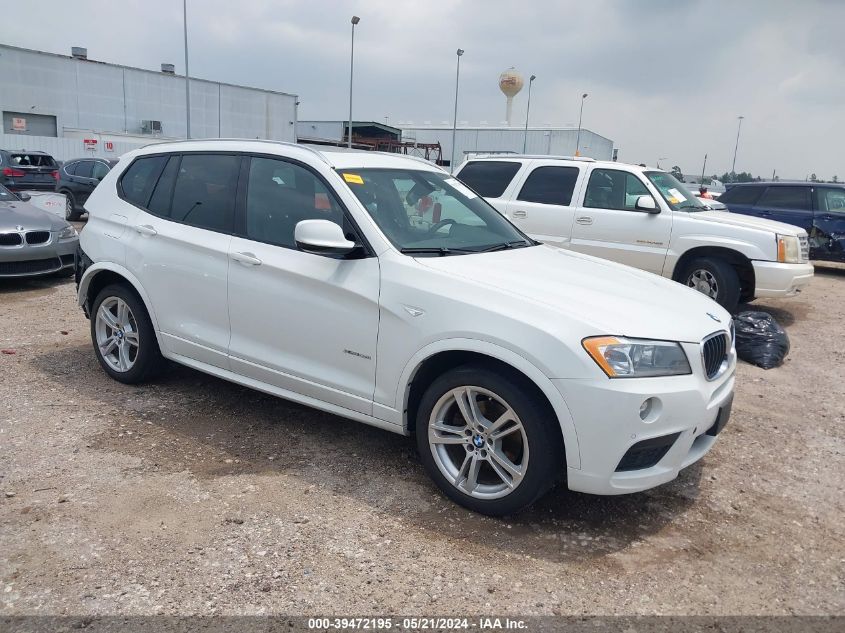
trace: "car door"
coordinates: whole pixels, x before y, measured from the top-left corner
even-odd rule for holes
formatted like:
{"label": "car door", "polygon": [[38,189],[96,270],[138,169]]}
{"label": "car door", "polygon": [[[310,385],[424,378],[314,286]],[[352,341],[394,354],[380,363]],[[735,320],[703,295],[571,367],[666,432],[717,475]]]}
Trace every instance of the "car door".
{"label": "car door", "polygon": [[228,249],[234,220],[234,211],[241,156],[222,153],[187,153],[170,155],[140,157],[128,168],[119,181],[119,195],[139,208],[125,232],[126,266],[139,280],[150,300],[166,352],[228,370],[228,350],[230,331],[227,304]]}
{"label": "car door", "polygon": [[769,185],[754,205],[753,215],[789,224],[803,228],[809,232],[812,227],[813,215],[811,197],[811,187],[800,185]]}
{"label": "car door", "polygon": [[242,179],[247,185],[239,206],[236,232],[229,249],[228,307],[231,323],[230,362],[233,371],[281,388],[368,415],[372,413],[379,314],[379,259],[364,253],[349,259],[305,253],[297,248],[293,236],[297,222],[308,219],[327,219],[342,225],[348,238],[361,239],[327,182],[305,165],[275,157],[254,156],[244,165]]}
{"label": "car door", "polygon": [[93,173],[95,161],[91,160],[80,160],[76,164],[73,174],[69,178],[72,184],[71,191],[78,206],[82,206],[93,191],[96,185],[97,181],[94,180]]}
{"label": "car door", "polygon": [[575,166],[542,165],[530,167],[527,176],[514,197],[506,206],[506,216],[524,232],[541,241],[558,246],[569,247],[573,220],[575,209],[572,205],[575,189],[581,170]]}
{"label": "car door", "polygon": [[809,231],[811,259],[838,261],[845,261],[845,187],[814,187],[815,199],[813,225]]}
{"label": "car door", "polygon": [[[658,195],[650,189],[639,175],[625,170],[592,167],[580,205],[575,212],[575,220],[572,226],[571,248],[577,251],[626,264],[661,275],[671,235],[673,212],[661,206]],[[637,210],[636,201],[641,196],[651,196],[659,213],[650,213]]]}

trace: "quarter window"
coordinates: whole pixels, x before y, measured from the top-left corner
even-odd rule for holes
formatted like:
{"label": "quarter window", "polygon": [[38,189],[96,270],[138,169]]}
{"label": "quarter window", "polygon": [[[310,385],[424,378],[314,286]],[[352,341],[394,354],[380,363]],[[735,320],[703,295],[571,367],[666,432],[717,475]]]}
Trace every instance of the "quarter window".
{"label": "quarter window", "polygon": [[160,176],[150,199],[147,209],[153,214],[158,216],[167,218],[170,214],[170,207],[175,183],[181,157],[177,155],[170,157],[163,171]]}
{"label": "quarter window", "polygon": [[789,209],[810,210],[810,187],[778,186],[768,187],[755,206],[763,208],[778,208]]}
{"label": "quarter window", "polygon": [[477,161],[468,163],[460,172],[458,178],[484,197],[497,198],[502,195],[520,168],[521,164],[516,162],[492,161]]}
{"label": "quarter window", "polygon": [[158,177],[168,157],[164,156],[150,156],[136,159],[121,177],[120,186],[123,198],[136,206],[145,207]]}
{"label": "quarter window", "polygon": [[189,154],[182,157],[175,185],[170,213],[170,219],[196,227],[210,230],[228,232],[232,226],[240,157],[232,155],[214,154]]}
{"label": "quarter window", "polygon": [[595,169],[592,173],[587,187],[584,207],[626,210],[634,211],[637,199],[643,195],[651,195],[644,183],[631,173],[618,170],[604,169]]}
{"label": "quarter window", "polygon": [[[344,227],[344,214],[336,198],[315,174],[301,166],[278,159],[255,157],[250,162],[246,200],[246,221],[245,232],[247,238],[280,246],[295,248],[294,232],[297,222],[310,219],[326,219]],[[345,233],[354,240],[354,233],[350,227],[345,227]]]}
{"label": "quarter window", "polygon": [[572,196],[579,172],[577,167],[544,166],[534,169],[527,179],[518,196],[518,200],[538,203],[568,206],[571,202]]}

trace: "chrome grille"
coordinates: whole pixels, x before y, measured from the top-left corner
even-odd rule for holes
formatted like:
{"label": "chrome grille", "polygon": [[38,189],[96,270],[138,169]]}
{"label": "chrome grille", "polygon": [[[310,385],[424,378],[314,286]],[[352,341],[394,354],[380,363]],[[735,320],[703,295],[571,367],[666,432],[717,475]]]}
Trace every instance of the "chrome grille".
{"label": "chrome grille", "polygon": [[720,374],[724,363],[726,363],[730,346],[730,342],[728,334],[724,332],[717,332],[706,337],[701,344],[703,367],[708,380],[712,380]]}
{"label": "chrome grille", "polygon": [[0,247],[6,247],[19,246],[23,243],[22,237],[19,233],[0,233]]}
{"label": "chrome grille", "polygon": [[809,260],[809,244],[808,237],[806,234],[799,236],[800,251],[801,255],[801,260],[805,262]]}
{"label": "chrome grille", "polygon": [[26,240],[27,244],[34,245],[39,244],[43,244],[49,241],[50,237],[50,231],[30,231],[26,233]]}

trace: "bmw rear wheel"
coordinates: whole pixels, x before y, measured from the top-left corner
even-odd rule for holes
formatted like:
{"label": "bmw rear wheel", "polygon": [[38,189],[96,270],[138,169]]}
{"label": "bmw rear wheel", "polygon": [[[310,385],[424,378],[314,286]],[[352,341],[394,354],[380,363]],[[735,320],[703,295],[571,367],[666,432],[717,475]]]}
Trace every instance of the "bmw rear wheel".
{"label": "bmw rear wheel", "polygon": [[517,512],[536,500],[554,484],[565,460],[560,432],[551,409],[534,386],[515,376],[501,375],[482,367],[465,366],[450,371],[435,380],[423,396],[418,410],[416,432],[418,448],[424,465],[439,487],[453,500],[475,511],[496,516]]}

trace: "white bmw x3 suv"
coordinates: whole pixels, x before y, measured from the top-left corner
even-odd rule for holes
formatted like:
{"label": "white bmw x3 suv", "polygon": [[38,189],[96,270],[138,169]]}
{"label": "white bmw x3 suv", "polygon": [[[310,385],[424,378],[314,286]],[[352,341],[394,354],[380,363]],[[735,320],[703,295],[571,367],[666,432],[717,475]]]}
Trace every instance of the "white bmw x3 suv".
{"label": "white bmw x3 suv", "polygon": [[85,203],[91,217],[81,236],[77,299],[90,319],[94,350],[103,369],[116,380],[132,384],[151,378],[167,359],[262,391],[415,438],[423,464],[438,486],[455,501],[482,514],[501,515],[520,511],[563,477],[570,489],[597,494],[619,494],[645,490],[671,480],[710,449],[730,416],[736,364],[730,315],[708,297],[656,275],[534,242],[460,181],[425,161],[393,154],[319,151],[302,146],[249,140],[209,140],[158,144],[125,154]]}

